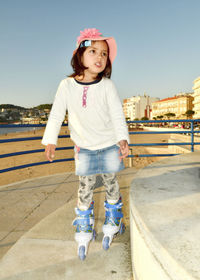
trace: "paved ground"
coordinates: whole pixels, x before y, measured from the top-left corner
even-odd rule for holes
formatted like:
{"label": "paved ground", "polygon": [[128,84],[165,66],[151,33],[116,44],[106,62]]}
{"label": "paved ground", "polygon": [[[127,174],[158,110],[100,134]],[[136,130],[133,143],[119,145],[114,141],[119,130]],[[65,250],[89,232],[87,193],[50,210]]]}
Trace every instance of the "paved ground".
{"label": "paved ground", "polygon": [[74,240],[74,229],[71,225],[72,221],[75,217],[74,208],[76,205],[78,177],[71,173],[59,174],[53,176],[43,177],[5,186],[0,188],[0,209],[1,213],[0,220],[0,279],[21,280],[27,280],[32,279],[37,280],[87,279],[93,278],[100,279],[132,279],[130,252],[129,219],[129,190],[130,184],[137,170],[133,168],[128,168],[119,173],[118,178],[121,188],[124,205],[124,221],[126,225],[126,232],[122,236],[118,236],[114,241],[110,250],[106,252],[102,250],[101,242],[103,234],[101,229],[104,219],[104,209],[103,205],[105,194],[104,188],[101,185],[101,180],[98,180],[94,194],[95,204],[96,229],[98,234],[96,241],[91,243],[87,258],[83,263],[77,257],[77,251],[76,244]]}

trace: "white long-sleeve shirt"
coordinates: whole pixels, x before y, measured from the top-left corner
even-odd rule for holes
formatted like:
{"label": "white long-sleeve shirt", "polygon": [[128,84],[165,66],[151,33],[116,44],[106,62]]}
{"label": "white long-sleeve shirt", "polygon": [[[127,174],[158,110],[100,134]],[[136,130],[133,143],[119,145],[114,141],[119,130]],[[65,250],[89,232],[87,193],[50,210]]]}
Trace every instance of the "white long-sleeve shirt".
{"label": "white long-sleeve shirt", "polygon": [[[71,138],[77,146],[91,150],[95,150],[105,148],[118,143],[121,140],[127,140],[129,144],[129,135],[121,103],[114,84],[110,79],[104,78],[97,82],[91,83],[82,83],[78,82],[73,78],[68,77],[61,81],[56,94],[55,98],[49,117],[42,141],[43,145],[52,144],[57,144],[57,140],[59,132],[67,110],[68,110],[68,122]],[[83,97],[85,91],[86,99],[86,106],[84,107]]]}

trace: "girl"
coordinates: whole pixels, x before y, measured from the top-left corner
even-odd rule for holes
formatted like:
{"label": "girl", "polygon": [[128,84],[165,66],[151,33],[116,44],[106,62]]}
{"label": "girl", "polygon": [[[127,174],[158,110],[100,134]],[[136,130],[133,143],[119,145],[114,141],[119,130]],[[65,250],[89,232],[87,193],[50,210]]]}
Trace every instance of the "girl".
{"label": "girl", "polygon": [[103,37],[101,33],[95,28],[84,30],[77,39],[77,47],[74,51],[71,63],[74,73],[70,76],[62,80],[58,88],[52,108],[45,131],[42,142],[46,146],[45,153],[48,160],[52,161],[54,157],[57,140],[58,135],[67,110],[68,110],[68,119],[71,138],[75,144],[75,159],[76,173],[79,177],[78,201],[76,211],[77,217],[72,224],[76,226],[75,240],[78,242],[78,254],[81,260],[85,259],[89,242],[94,238],[95,234],[94,228],[93,199],[93,189],[95,185],[97,174],[101,174],[106,188],[105,214],[106,218],[103,227],[103,231],[104,235],[102,244],[104,249],[108,249],[115,234],[124,232],[124,226],[122,222],[122,202],[118,184],[115,173],[123,169],[124,167],[122,159],[128,156],[129,148],[128,149],[129,136],[120,100],[113,82],[110,80],[112,65],[115,58],[117,49],[115,39],[111,37]]}

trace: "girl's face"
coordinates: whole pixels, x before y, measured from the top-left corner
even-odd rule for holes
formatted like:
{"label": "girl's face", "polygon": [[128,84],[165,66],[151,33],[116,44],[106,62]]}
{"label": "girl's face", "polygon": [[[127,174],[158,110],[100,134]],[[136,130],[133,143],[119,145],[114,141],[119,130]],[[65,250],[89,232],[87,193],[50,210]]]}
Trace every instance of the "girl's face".
{"label": "girl's face", "polygon": [[84,53],[83,52],[82,61],[83,65],[89,69],[84,70],[84,74],[88,74],[92,76],[96,76],[100,73],[105,69],[108,57],[108,47],[106,42],[104,41],[92,41],[92,46],[87,47]]}

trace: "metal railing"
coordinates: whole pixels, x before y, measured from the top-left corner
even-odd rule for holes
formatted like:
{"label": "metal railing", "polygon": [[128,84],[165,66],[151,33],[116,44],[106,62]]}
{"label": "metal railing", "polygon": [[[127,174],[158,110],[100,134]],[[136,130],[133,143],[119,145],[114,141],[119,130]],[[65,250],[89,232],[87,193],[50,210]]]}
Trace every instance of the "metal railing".
{"label": "metal railing", "polygon": [[[183,119],[181,120],[158,120],[138,121],[129,121],[126,123],[130,124],[134,123],[135,124],[148,124],[152,126],[159,123],[165,123],[163,124],[170,123],[182,123],[186,124],[187,129],[183,129],[175,130],[176,129],[171,127],[171,130],[165,131],[147,131],[129,132],[130,135],[135,134],[186,134],[191,135],[191,140],[190,142],[186,142],[166,143],[149,143],[131,144],[128,146],[171,146],[169,145],[181,146],[190,145],[191,147],[191,152],[194,152],[194,146],[196,145],[200,145],[200,142],[194,142],[194,134],[199,133],[200,133],[200,128],[198,130],[194,129],[195,124],[199,126],[200,127],[200,119],[188,120]],[[141,157],[144,156],[148,157],[157,156],[170,156],[179,155],[177,154],[149,154],[147,155],[141,155]]]}
{"label": "metal railing", "polygon": [[[194,152],[194,145],[200,145],[200,142],[194,142],[194,134],[200,133],[200,130],[194,130],[196,124],[200,124],[200,119],[196,119],[194,120],[159,120],[129,121],[127,122],[129,126],[132,124],[137,128],[138,125],[145,124],[151,126],[155,126],[156,124],[169,123],[183,123],[187,125],[190,129],[175,130],[173,127],[170,131],[135,131],[129,132],[130,135],[134,135],[139,134],[143,135],[150,134],[187,134],[191,135],[191,142],[162,143],[141,143],[129,144],[130,147],[136,147],[141,146],[145,147],[150,146],[167,146],[174,145],[178,146],[185,145],[191,145],[191,152]],[[23,168],[41,165],[61,162],[72,161],[75,159],[73,158],[65,158],[63,159],[57,159],[52,162],[46,161],[38,162],[11,167],[0,170],[0,173],[2,173]],[[44,152],[44,149],[38,149],[34,150],[22,151],[13,153],[1,154],[0,157],[1,159],[9,157],[18,156],[26,154],[39,153]],[[12,142],[24,141],[37,140],[41,140],[43,137],[23,137],[25,138],[20,138],[0,139],[0,144]],[[174,156],[179,154],[175,154],[169,153],[164,154],[141,154],[137,155],[131,154],[128,156],[130,159],[136,157],[155,157]],[[26,127],[45,127],[45,124],[37,124],[5,125],[0,124],[0,128]],[[72,145],[68,147],[57,147],[56,150],[70,150],[74,148]],[[71,135],[59,135],[59,138],[69,138]],[[67,124],[63,124],[63,126],[67,126]]]}

